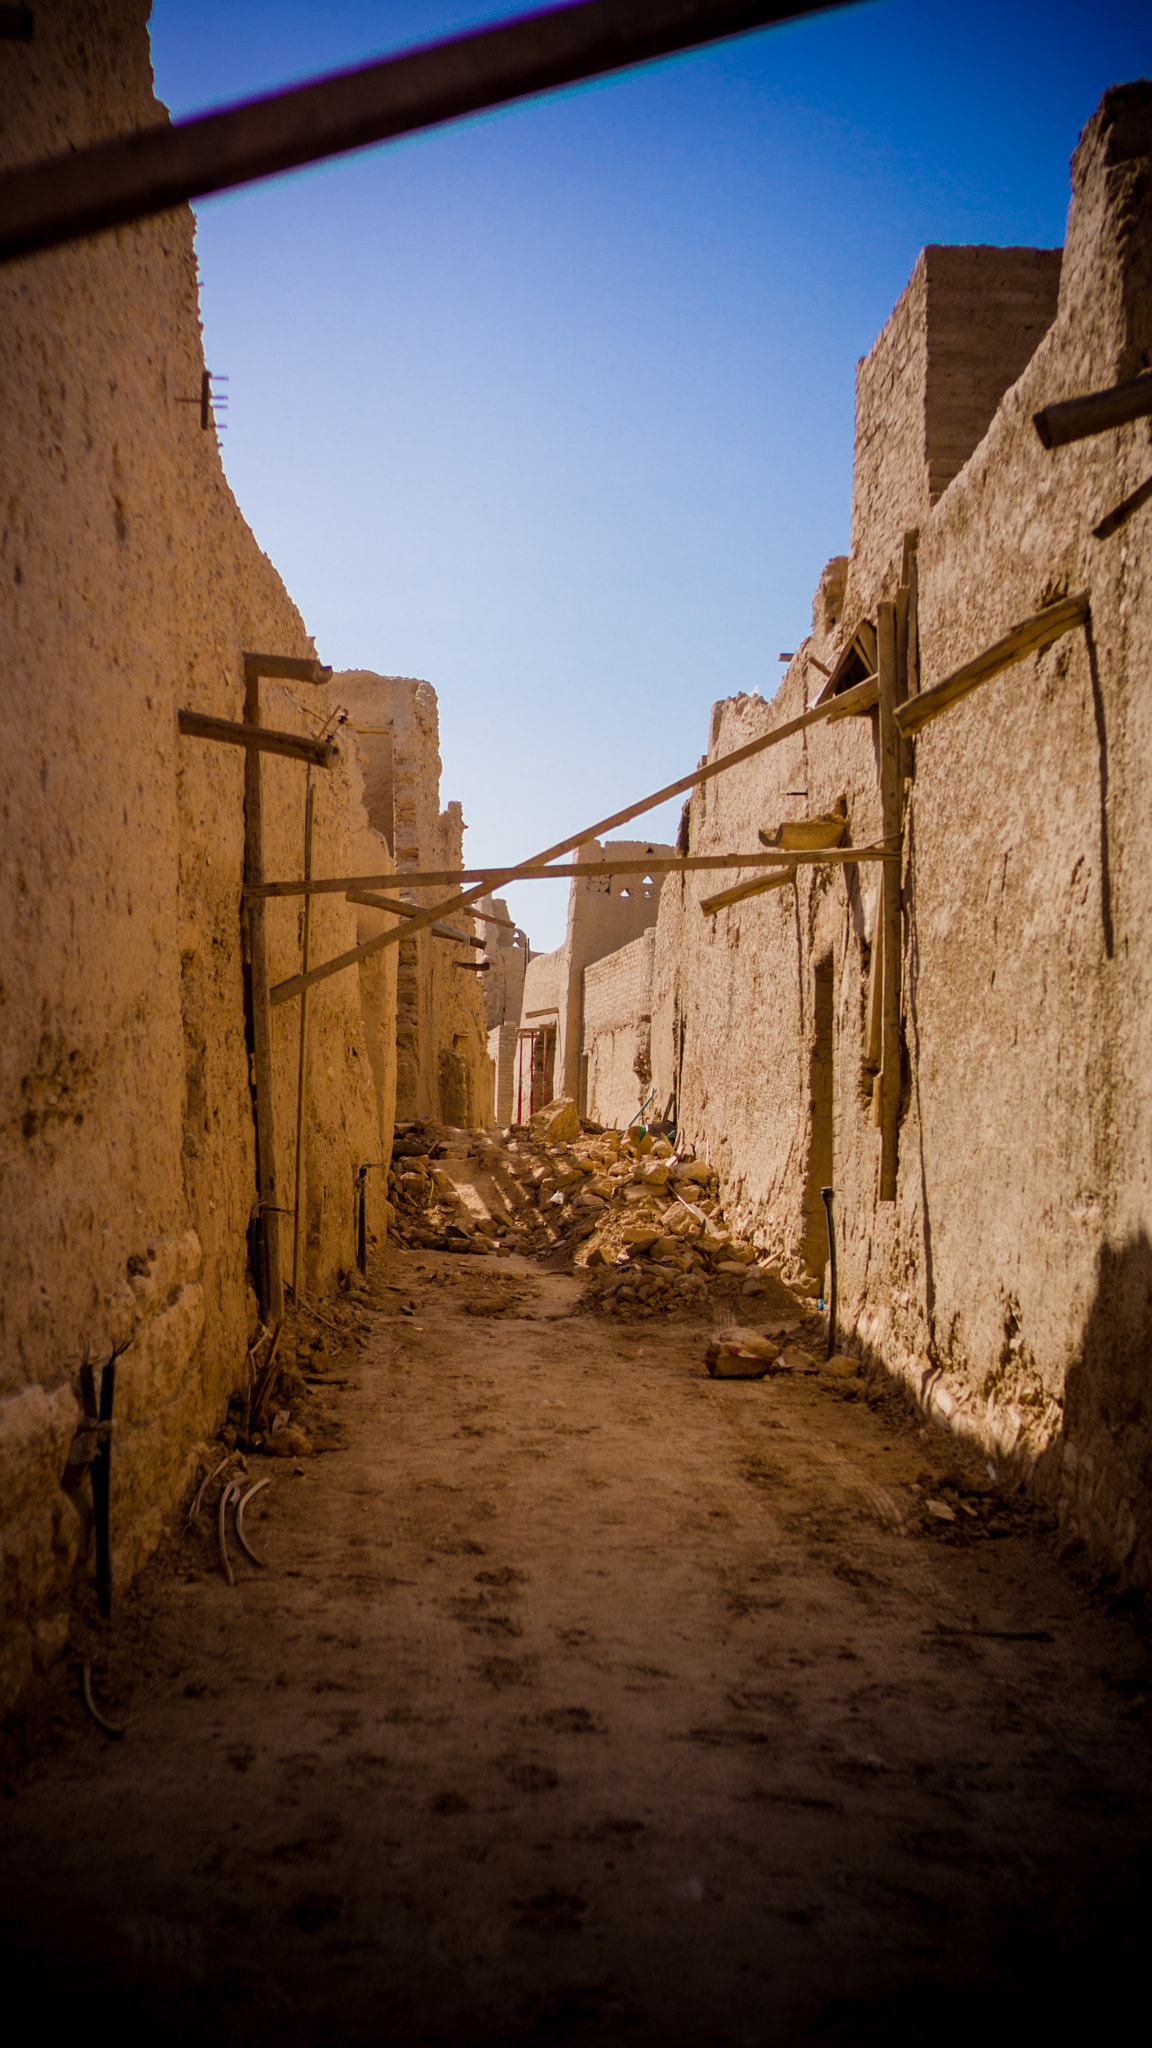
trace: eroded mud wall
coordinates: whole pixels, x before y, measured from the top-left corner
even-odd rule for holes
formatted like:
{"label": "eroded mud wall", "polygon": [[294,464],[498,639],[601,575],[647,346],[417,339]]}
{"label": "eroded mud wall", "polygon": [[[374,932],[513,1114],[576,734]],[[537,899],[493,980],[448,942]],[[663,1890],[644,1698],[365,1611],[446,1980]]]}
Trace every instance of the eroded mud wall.
{"label": "eroded mud wall", "polygon": [[[652,1092],[651,1041],[653,955],[655,932],[654,925],[631,943],[584,969],[583,1031],[586,1068],[587,1117],[607,1127],[626,1128]],[[649,1115],[662,1114],[663,1099],[653,1103]]]}
{"label": "eroded mud wall", "polygon": [[[1146,702],[1152,616],[1143,507],[1103,540],[1092,529],[1148,477],[1151,440],[1146,422],[1046,454],[1031,423],[1040,405],[1115,382],[1152,365],[1152,87],[1110,93],[1077,149],[1058,307],[1030,359],[1003,395],[980,442],[932,506],[919,453],[879,481],[873,455],[890,423],[930,417],[932,327],[897,375],[861,373],[851,560],[842,607],[835,563],[818,591],[814,632],[770,707],[746,697],[716,707],[709,753],[725,752],[812,702],[845,637],[896,593],[905,531],[919,527],[919,680],[928,688],[1062,591],[1088,593],[1092,623],[1012,668],[926,728],[912,747],[905,819],[902,1087],[897,1201],[880,1204],[866,1024],[876,868],[798,870],[794,884],[704,918],[699,899],[737,877],[679,877],[664,888],[655,953],[653,1063],[658,1089],[679,1075],[682,1127],[720,1171],[730,1214],[800,1270],[823,1268],[822,1179],[836,1187],[843,1333],[907,1378],[941,1421],[983,1442],[997,1465],[1032,1470],[1057,1496],[1070,1527],[1141,1584],[1152,1584],[1152,1468],[1148,1415],[1152,1294],[1152,1085],[1147,1061],[1152,855],[1146,800],[1152,721]],[[861,845],[881,832],[874,718],[814,728],[696,793],[691,809],[691,850],[755,844],[757,828],[845,805],[849,840]],[[877,348],[892,367],[892,322]]]}
{"label": "eroded mud wall", "polygon": [[[112,1515],[115,1572],[121,1581],[149,1551],[206,1432],[241,1379],[254,1310],[245,1243],[255,1188],[240,919],[244,824],[242,751],[177,736],[178,707],[244,716],[243,650],[312,654],[302,620],[240,516],[196,404],[203,368],[191,213],[182,210],[8,267],[0,277],[3,511],[0,521],[0,617],[5,669],[0,752],[3,988],[0,992],[5,1240],[0,1379],[0,1507],[3,1550],[0,1699],[63,1641],[65,1587],[89,1539],[83,1495],[65,1496],[58,1482],[78,1414],[76,1364],[86,1343],[99,1360],[115,1337],[133,1340],[119,1368]],[[34,41],[6,44],[0,75],[0,155],[6,167],[166,118],[152,91],[144,0],[61,0],[37,13]],[[348,1149],[367,1152],[380,1130],[354,975],[329,984],[314,1002],[314,1074],[327,1078],[309,1135],[310,1278],[323,1286],[352,1255]],[[267,768],[268,872],[299,873],[305,769],[284,761]],[[352,792],[344,765],[318,776],[317,866],[348,857]],[[295,1013],[276,1012],[276,1105],[281,1185],[291,1186],[295,1096]],[[264,685],[267,719],[306,732],[327,713],[322,694]],[[269,914],[273,977],[298,967],[298,904]],[[331,898],[316,922],[315,947],[340,949],[355,939],[354,912]]]}
{"label": "eroded mud wall", "polygon": [[[441,812],[438,708],[435,690],[422,679],[378,675],[370,671],[343,671],[332,678],[332,693],[350,712],[364,769],[369,819],[394,852],[398,896],[422,909],[452,895],[451,885],[423,888],[402,879],[417,871],[456,871],[462,866],[464,821],[460,803],[451,801]],[[491,1126],[494,1101],[494,1069],[488,1052],[483,977],[471,971],[478,954],[426,929],[384,950],[397,953],[396,1114],[401,1120],[433,1116],[454,1125]],[[465,915],[449,920],[479,938],[488,930]]]}

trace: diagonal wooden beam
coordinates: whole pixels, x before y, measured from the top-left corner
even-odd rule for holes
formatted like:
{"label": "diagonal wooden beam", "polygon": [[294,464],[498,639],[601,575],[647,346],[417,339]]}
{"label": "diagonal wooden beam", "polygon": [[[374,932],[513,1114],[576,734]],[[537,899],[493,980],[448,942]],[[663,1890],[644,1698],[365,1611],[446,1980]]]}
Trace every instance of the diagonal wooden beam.
{"label": "diagonal wooden beam", "polygon": [[876,678],[869,678],[836,699],[782,724],[717,760],[702,763],[695,771],[628,807],[576,833],[515,867],[490,874],[486,880],[425,910],[402,930],[395,928],[313,969],[307,977],[297,976],[276,986],[270,998],[275,1005],[290,999],[305,987],[354,965],[369,954],[442,918],[444,914],[464,908],[479,897],[516,880],[535,866],[540,866],[577,849],[583,843],[618,827],[676,795],[705,782],[818,722],[846,717],[870,708],[876,703]]}
{"label": "diagonal wooden beam", "polygon": [[11,172],[0,180],[0,262],[162,212],[186,201],[570,84],[741,33],[829,10],[847,0],[584,0],[579,4],[530,14],[180,123],[152,128]]}
{"label": "diagonal wooden beam", "polygon": [[794,864],[790,864],[777,873],[745,882],[701,900],[699,906],[702,913],[706,915],[713,914],[721,909],[755,896],[788,886],[794,879],[797,870]]}
{"label": "diagonal wooden beam", "polygon": [[1063,598],[1018,623],[1006,635],[936,685],[909,699],[894,712],[897,726],[906,738],[965,696],[1029,654],[1041,650],[1088,619],[1090,607],[1086,594]]}
{"label": "diagonal wooden beam", "polygon": [[[415,907],[362,889],[352,887],[346,890],[346,901],[372,908],[405,918],[411,918],[418,914]],[[485,946],[484,940],[447,925],[437,923],[429,928],[434,935],[483,950]]]}

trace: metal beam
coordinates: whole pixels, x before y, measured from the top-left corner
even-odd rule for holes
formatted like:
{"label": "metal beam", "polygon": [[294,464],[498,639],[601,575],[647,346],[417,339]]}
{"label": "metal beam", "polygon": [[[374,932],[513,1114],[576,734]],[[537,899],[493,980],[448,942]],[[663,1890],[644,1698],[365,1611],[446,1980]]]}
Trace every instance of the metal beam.
{"label": "metal beam", "polygon": [[849,4],[849,0],[583,0],[581,4],[531,14],[173,125],[152,128],[20,169],[0,179],[0,262],[42,250],[167,210],[181,203],[537,94],[745,32]]}

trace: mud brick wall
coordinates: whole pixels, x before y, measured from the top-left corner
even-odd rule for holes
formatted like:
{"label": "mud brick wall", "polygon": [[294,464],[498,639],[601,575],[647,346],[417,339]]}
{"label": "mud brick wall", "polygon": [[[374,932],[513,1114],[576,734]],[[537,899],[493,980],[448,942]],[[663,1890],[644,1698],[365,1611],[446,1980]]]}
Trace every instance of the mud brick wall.
{"label": "mud brick wall", "polygon": [[[819,1273],[824,1255],[819,1184],[836,1187],[843,1339],[903,1377],[938,1422],[981,1443],[997,1470],[1022,1472],[1056,1500],[1068,1531],[1130,1580],[1152,1586],[1152,1420],[1148,1385],[1152,1312],[1152,1098],[1146,1023],[1152,1011],[1152,834],[1145,797],[1152,768],[1152,607],[1145,507],[1103,541],[1092,530],[1148,477],[1152,440],[1146,421],[1049,454],[1031,425],[1039,406],[1152,368],[1152,86],[1110,92],[1080,139],[1055,318],[1045,308],[1056,267],[1049,252],[1006,252],[1028,289],[1001,309],[1021,348],[1038,324],[1036,350],[1005,385],[983,433],[935,502],[915,422],[933,417],[933,357],[955,377],[957,325],[970,299],[979,341],[983,299],[973,286],[934,298],[933,277],[972,278],[990,252],[929,253],[860,374],[849,591],[837,630],[827,626],[828,592],[816,594],[825,650],[894,591],[904,530],[918,524],[920,680],[928,688],[1064,590],[1088,594],[1091,624],[1019,663],[926,727],[911,747],[904,824],[901,1101],[897,1200],[881,1203],[864,1029],[876,869],[799,869],[794,884],[703,918],[699,899],[737,876],[673,877],[663,890],[654,959],[652,1063],[658,1091],[679,1083],[682,1129],[719,1171],[730,1216],[766,1247]],[[811,729],[696,792],[689,812],[692,851],[756,843],[756,828],[845,802],[850,842],[880,834],[875,717]],[[771,705],[740,697],[714,708],[709,753],[720,754],[800,711],[812,694],[805,646]],[[955,461],[993,386],[972,381],[954,419],[935,414],[940,460]],[[934,305],[948,346],[935,351]]]}
{"label": "mud brick wall", "polygon": [[[7,267],[0,278],[1,466],[0,623],[6,674],[0,705],[0,952],[0,1085],[5,1262],[0,1308],[0,1703],[64,1641],[67,1585],[90,1540],[85,1516],[58,1483],[78,1414],[77,1362],[86,1343],[99,1360],[114,1339],[132,1338],[119,1370],[112,1506],[114,1569],[121,1584],[147,1554],[243,1371],[256,1308],[247,1267],[247,1229],[256,1191],[241,948],[243,751],[179,737],[175,713],[185,705],[238,720],[244,716],[243,650],[315,653],[300,615],[240,515],[196,405],[203,365],[191,212],[184,209]],[[7,167],[166,118],[152,91],[145,0],[59,0],[37,11],[34,41],[5,44],[0,73],[0,159]],[[318,990],[313,1007],[313,1109],[307,1131],[308,1280],[325,1287],[352,1258],[350,1158],[380,1156],[381,1112],[355,972]],[[339,872],[367,827],[349,747],[333,770],[317,771],[317,869]],[[305,769],[270,759],[264,773],[268,872],[300,873]],[[295,1134],[296,1006],[274,1013],[275,1106],[280,1184],[291,1192]],[[329,712],[324,691],[264,685],[264,717],[300,732],[314,731]],[[272,978],[299,967],[299,900],[269,911]],[[355,912],[328,898],[314,928],[314,958],[355,942]]]}
{"label": "mud brick wall", "polygon": [[[396,887],[387,892],[422,909],[454,894],[450,885],[430,889],[404,884],[403,877],[418,870],[445,871],[461,868],[464,824],[460,803],[450,803],[441,813],[438,705],[434,688],[422,679],[384,676],[366,670],[341,672],[332,678],[332,693],[349,709],[366,782],[368,817],[394,853]],[[491,1125],[494,1082],[488,1051],[483,977],[453,966],[457,960],[474,961],[479,955],[426,929],[385,950],[396,955],[396,1117],[402,1121],[417,1117],[441,1118],[452,1125]],[[480,937],[487,931],[463,913],[444,920]],[[393,922],[385,913],[366,910],[372,932],[384,930]]]}
{"label": "mud brick wall", "polygon": [[[651,1090],[651,1037],[652,975],[655,934],[653,926],[638,939],[585,969],[583,1018],[587,1116],[606,1126],[623,1128],[630,1122]],[[655,1112],[663,1108],[663,1102],[652,1105]]]}
{"label": "mud brick wall", "polygon": [[941,493],[966,462],[987,429],[1003,395],[1024,370],[1056,314],[1061,262],[1060,250],[932,245],[922,250],[909,281],[880,335],[857,369],[857,413],[852,512],[852,566],[848,602],[855,618],[867,612],[866,599],[900,556],[904,532],[920,527]]}

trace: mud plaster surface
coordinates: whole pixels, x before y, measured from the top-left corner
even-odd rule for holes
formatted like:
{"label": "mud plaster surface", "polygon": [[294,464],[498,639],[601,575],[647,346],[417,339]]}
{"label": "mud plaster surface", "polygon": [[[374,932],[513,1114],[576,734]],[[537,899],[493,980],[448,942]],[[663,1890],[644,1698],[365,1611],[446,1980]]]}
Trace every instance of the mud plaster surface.
{"label": "mud plaster surface", "polygon": [[[121,1606],[110,1642],[79,1620],[108,1712],[131,1714],[128,1737],[114,1745],[82,1714],[68,1659],[33,1697],[8,1749],[0,1870],[0,1922],[8,1988],[51,1989],[58,2024],[100,2011],[118,2040],[342,2042],[957,2040],[983,2022],[1107,2021],[1136,1965],[1152,1794],[1146,1735],[1151,1659],[1133,1621],[1069,1575],[1038,1519],[999,1499],[889,1393],[878,1405],[814,1376],[718,1386],[702,1374],[705,1325],[607,1325],[584,1312],[582,1281],[523,1261],[391,1251],[373,1272],[364,1346],[329,1353],[310,1399],[318,1454],[300,1465],[251,1461],[272,1483],[248,1512],[263,1571],[239,1560],[234,1590],[219,1576],[207,1530],[160,1553]],[[941,1633],[941,1628],[1041,1632],[1043,1641]],[[466,1314],[467,1302],[500,1295],[500,1316]]]}

